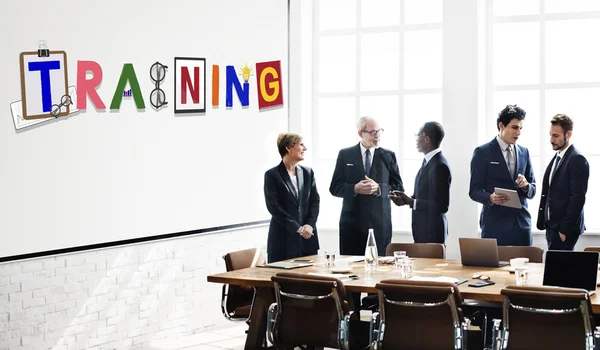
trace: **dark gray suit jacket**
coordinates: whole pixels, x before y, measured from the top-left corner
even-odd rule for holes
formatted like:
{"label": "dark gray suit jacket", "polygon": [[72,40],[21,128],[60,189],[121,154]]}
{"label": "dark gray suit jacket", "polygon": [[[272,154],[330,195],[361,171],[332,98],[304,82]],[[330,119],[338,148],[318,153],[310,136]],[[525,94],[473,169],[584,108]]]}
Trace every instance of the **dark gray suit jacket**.
{"label": "dark gray suit jacket", "polygon": [[360,146],[360,144],[343,149],[339,153],[329,190],[332,195],[343,198],[343,203],[339,226],[340,230],[340,253],[348,255],[364,255],[369,226],[373,228],[379,251],[382,256],[386,247],[383,242],[387,242],[391,237],[392,233],[390,200],[387,193],[391,190],[403,190],[403,186],[394,152],[381,148],[377,148],[374,153],[370,177],[380,185],[381,196],[354,194],[354,185],[365,178],[365,173]]}

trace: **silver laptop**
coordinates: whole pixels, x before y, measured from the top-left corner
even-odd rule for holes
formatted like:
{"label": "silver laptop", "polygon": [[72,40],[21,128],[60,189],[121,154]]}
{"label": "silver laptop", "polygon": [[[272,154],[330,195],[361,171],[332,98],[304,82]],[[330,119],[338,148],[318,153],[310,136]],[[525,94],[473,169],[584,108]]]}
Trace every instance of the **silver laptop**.
{"label": "silver laptop", "polygon": [[546,254],[544,269],[543,285],[547,286],[551,286],[586,289],[590,292],[595,292],[597,283],[598,267],[600,253],[596,252],[570,251],[559,251],[550,250]]}
{"label": "silver laptop", "polygon": [[462,265],[467,266],[475,266],[496,267],[505,266],[509,264],[508,262],[503,262],[499,261],[497,243],[496,239],[484,238],[459,238],[460,252]]}

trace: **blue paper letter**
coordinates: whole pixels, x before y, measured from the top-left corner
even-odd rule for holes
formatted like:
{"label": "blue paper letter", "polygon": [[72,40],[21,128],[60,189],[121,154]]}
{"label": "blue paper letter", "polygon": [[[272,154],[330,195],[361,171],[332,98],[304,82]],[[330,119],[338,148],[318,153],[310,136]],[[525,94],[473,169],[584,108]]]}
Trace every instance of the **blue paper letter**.
{"label": "blue paper letter", "polygon": [[41,84],[42,104],[42,108],[43,112],[50,112],[52,104],[51,86],[50,77],[50,70],[55,70],[60,69],[60,61],[42,61],[40,62],[29,62],[28,67],[29,71],[40,71]]}
{"label": "blue paper letter", "polygon": [[235,70],[234,66],[228,65],[230,66],[226,66],[226,107],[230,108],[233,106],[232,97],[233,92],[232,87],[235,87],[238,96],[243,107],[249,107],[249,83],[244,81],[243,90],[240,83]]}

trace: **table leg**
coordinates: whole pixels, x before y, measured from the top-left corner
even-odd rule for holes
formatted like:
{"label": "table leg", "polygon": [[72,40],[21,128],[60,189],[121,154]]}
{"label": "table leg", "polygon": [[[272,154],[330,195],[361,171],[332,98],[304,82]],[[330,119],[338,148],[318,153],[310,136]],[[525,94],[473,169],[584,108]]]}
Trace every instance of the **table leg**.
{"label": "table leg", "polygon": [[245,345],[245,349],[257,349],[262,348],[266,338],[266,331],[267,315],[268,309],[273,302],[275,302],[273,288],[257,287],[251,314],[250,317],[250,324]]}

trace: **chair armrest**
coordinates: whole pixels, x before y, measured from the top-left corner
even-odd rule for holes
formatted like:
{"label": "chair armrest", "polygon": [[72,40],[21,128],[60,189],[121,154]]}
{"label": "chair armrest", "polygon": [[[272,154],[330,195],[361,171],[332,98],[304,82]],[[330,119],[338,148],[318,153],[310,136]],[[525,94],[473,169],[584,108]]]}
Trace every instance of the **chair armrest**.
{"label": "chair armrest", "polygon": [[492,350],[498,350],[502,349],[503,344],[503,340],[501,334],[500,336],[500,331],[502,320],[500,319],[493,319],[492,338]]}
{"label": "chair armrest", "polygon": [[275,332],[277,314],[277,303],[272,303],[269,308],[268,310],[267,325],[267,336],[270,343],[275,345],[273,333]]}
{"label": "chair armrest", "polygon": [[340,320],[340,324],[338,328],[338,341],[341,349],[349,349],[350,343],[350,323],[353,312],[354,311],[350,311]]}
{"label": "chair armrest", "polygon": [[456,336],[456,340],[457,338],[460,342],[456,344],[457,348],[463,350],[467,349],[467,336],[469,327],[471,324],[471,319],[467,317],[464,317],[459,329],[457,330],[458,334]]}
{"label": "chair armrest", "polygon": [[370,328],[369,339],[370,349],[379,349],[381,348],[380,344],[383,339],[384,329],[385,325],[381,321],[379,316],[379,312],[373,312],[371,316],[370,323]]}

